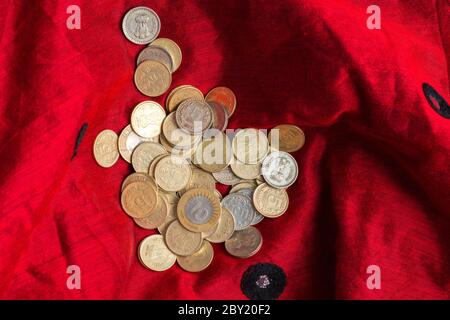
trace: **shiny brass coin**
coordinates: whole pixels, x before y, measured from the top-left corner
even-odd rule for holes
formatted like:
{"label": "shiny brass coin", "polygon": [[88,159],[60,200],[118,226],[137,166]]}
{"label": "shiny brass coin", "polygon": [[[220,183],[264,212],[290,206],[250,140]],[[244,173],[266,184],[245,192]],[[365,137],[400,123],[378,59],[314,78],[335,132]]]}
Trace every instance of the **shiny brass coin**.
{"label": "shiny brass coin", "polygon": [[229,140],[225,134],[219,132],[214,138],[205,140],[202,141],[194,154],[194,158],[193,161],[195,165],[208,172],[217,173],[223,170],[228,167],[233,158],[231,144]]}
{"label": "shiny brass coin", "polygon": [[294,125],[286,124],[275,126],[272,130],[271,130],[268,137],[270,144],[276,148],[280,151],[289,152],[294,152],[302,148],[305,142],[305,135],[303,131],[298,127]]}
{"label": "shiny brass coin", "polygon": [[221,105],[226,109],[229,116],[230,116],[234,113],[236,106],[236,97],[235,95],[229,88],[225,87],[217,87],[208,92],[208,93],[204,99],[208,102],[213,102],[217,103]]}
{"label": "shiny brass coin", "polygon": [[230,238],[233,234],[235,227],[235,222],[233,216],[228,209],[222,207],[222,213],[219,220],[218,225],[214,232],[205,239],[213,243],[219,243],[224,242]]}
{"label": "shiny brass coin", "polygon": [[254,179],[260,175],[261,173],[261,163],[251,164],[247,164],[243,163],[238,160],[236,160],[231,162],[231,169],[235,175],[243,179]]}
{"label": "shiny brass coin", "polygon": [[242,258],[246,258],[250,257],[254,255],[258,252],[262,245],[262,237],[260,232],[255,227],[251,226],[243,230],[235,231],[231,238],[225,241],[225,248],[229,254],[238,257]]}
{"label": "shiny brass coin", "polygon": [[173,266],[176,260],[176,255],[171,252],[167,247],[165,243],[162,235],[152,235],[143,239],[140,243],[138,249],[139,259],[142,264],[149,269],[155,271],[163,271],[168,269]]}
{"label": "shiny brass coin", "polygon": [[214,177],[210,173],[198,168],[191,166],[192,174],[190,179],[187,185],[184,189],[180,191],[180,194],[184,194],[186,191],[197,188],[201,188],[209,190],[215,190],[215,181]]}
{"label": "shiny brass coin", "polygon": [[257,187],[253,195],[254,205],[258,212],[259,212],[266,217],[271,218],[275,218],[280,216],[285,213],[288,207],[289,203],[289,198],[287,193],[285,189],[274,188],[265,183]]}
{"label": "shiny brass coin", "polygon": [[169,207],[166,198],[162,194],[158,194],[158,203],[155,209],[151,213],[151,214],[145,217],[141,218],[133,218],[136,224],[142,228],[147,229],[154,229],[158,227],[164,223],[166,218],[168,214]]}
{"label": "shiny brass coin", "polygon": [[148,173],[151,162],[159,155],[167,154],[167,152],[162,145],[152,142],[144,142],[137,146],[133,152],[131,157],[131,161],[133,168],[136,172],[143,173]]}
{"label": "shiny brass coin", "polygon": [[127,125],[121,132],[119,136],[118,141],[119,152],[123,159],[129,163],[131,163],[131,155],[134,150],[136,146],[143,142],[158,142],[159,140],[158,136],[151,138],[145,138],[141,137],[135,133],[131,127],[131,125]]}
{"label": "shiny brass coin", "polygon": [[158,46],[150,45],[149,46],[143,49],[139,54],[137,58],[137,65],[141,64],[144,61],[151,60],[159,62],[165,66],[168,70],[172,72],[172,68],[173,63],[172,58],[168,52],[163,48]]}
{"label": "shiny brass coin", "polygon": [[159,187],[169,192],[175,192],[185,188],[189,181],[191,177],[191,169],[189,163],[184,159],[180,157],[172,155],[168,155],[168,156],[161,158],[156,165],[155,170],[155,180]]}
{"label": "shiny brass coin", "polygon": [[211,263],[213,259],[214,253],[213,248],[208,241],[204,241],[201,247],[198,251],[193,254],[189,256],[178,256],[177,261],[181,268],[189,272],[199,272],[207,268]]}
{"label": "shiny brass coin", "polygon": [[130,216],[134,218],[142,218],[147,216],[151,214],[156,207],[158,203],[157,191],[150,182],[135,182],[126,186],[123,191],[121,195],[121,201],[122,207],[126,213]]}
{"label": "shiny brass coin", "polygon": [[152,179],[149,175],[142,173],[132,173],[126,177],[122,183],[121,187],[121,191],[122,191],[126,188],[125,187],[134,182],[148,182],[152,184],[158,192],[158,188],[156,184],[156,183],[153,178]]}
{"label": "shiny brass coin", "polygon": [[166,107],[169,112],[175,111],[180,103],[188,99],[200,99],[200,100],[204,99],[203,93],[198,89],[190,85],[182,85],[172,90],[168,97],[166,101]]}
{"label": "shiny brass coin", "polygon": [[165,240],[168,247],[171,251],[177,255],[182,256],[188,256],[193,254],[200,249],[203,240],[201,233],[197,233],[190,231],[183,227],[179,221],[175,220],[168,226],[165,235]]}
{"label": "shiny brass coin", "polygon": [[226,168],[218,172],[214,172],[212,173],[214,178],[220,183],[227,185],[233,185],[237,184],[241,182],[241,179],[238,177],[232,172],[230,167],[226,167]]}
{"label": "shiny brass coin", "polygon": [[156,156],[153,160],[152,159],[149,166],[148,173],[148,175],[154,179],[154,174],[156,165],[160,159],[161,159],[167,155],[167,153]]}
{"label": "shiny brass coin", "polygon": [[202,136],[194,136],[187,133],[179,128],[176,122],[175,116],[176,116],[174,112],[171,112],[165,119],[162,126],[162,130],[165,138],[174,148],[179,149],[190,149],[194,144],[199,142]]}
{"label": "shiny brass coin", "polygon": [[192,189],[183,194],[178,203],[177,210],[177,216],[183,226],[189,230],[195,232],[205,232],[209,231],[215,227],[219,220],[221,212],[221,205],[219,200],[212,190],[196,188],[198,189]]}
{"label": "shiny brass coin", "polygon": [[134,131],[140,136],[146,138],[153,138],[159,135],[161,131],[161,126],[166,115],[164,110],[161,105],[153,101],[145,101],[140,103],[133,109],[131,117],[131,126]]}
{"label": "shiny brass coin", "polygon": [[148,60],[141,63],[136,69],[134,76],[134,81],[137,88],[141,93],[147,96],[151,97],[155,97],[159,96],[163,94],[167,91],[170,86],[172,79],[170,71],[161,63],[156,61]]}
{"label": "shiny brass coin", "polygon": [[173,67],[171,71],[172,73],[176,71],[179,67],[181,65],[182,59],[182,53],[180,47],[173,40],[166,38],[158,38],[152,42],[151,45],[154,45],[159,46],[165,49],[170,55],[172,59],[173,63]]}
{"label": "shiny brass coin", "polygon": [[257,129],[249,128],[247,129],[242,129],[234,136],[232,144],[233,152],[237,160],[243,163],[248,164],[255,164],[260,163],[267,154],[269,149],[269,145],[268,140],[265,134],[261,131]]}
{"label": "shiny brass coin", "polygon": [[117,161],[119,157],[118,146],[118,137],[116,133],[108,129],[103,131],[99,133],[95,140],[93,147],[93,151],[95,159],[100,166],[107,168],[113,166]]}
{"label": "shiny brass coin", "polygon": [[257,185],[253,182],[249,182],[248,181],[244,182],[241,182],[237,184],[236,184],[230,189],[229,193],[235,193],[241,190],[246,189],[252,189],[256,188]]}

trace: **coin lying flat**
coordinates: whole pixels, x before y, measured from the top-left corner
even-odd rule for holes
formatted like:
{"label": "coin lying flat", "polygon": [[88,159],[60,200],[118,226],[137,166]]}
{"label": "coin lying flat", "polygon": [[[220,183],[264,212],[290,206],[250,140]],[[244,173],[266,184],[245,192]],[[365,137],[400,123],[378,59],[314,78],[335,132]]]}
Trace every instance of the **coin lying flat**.
{"label": "coin lying flat", "polygon": [[157,186],[153,178],[152,178],[148,175],[144,173],[132,173],[126,177],[122,183],[121,187],[121,191],[122,191],[126,188],[125,187],[134,182],[148,182],[152,184],[155,188],[157,191]]}
{"label": "coin lying flat", "polygon": [[212,113],[210,108],[208,104],[204,100],[194,99],[187,99],[180,103],[176,111],[176,121],[179,127],[188,133],[198,135],[202,133],[211,126],[212,122]]}
{"label": "coin lying flat", "polygon": [[261,163],[251,164],[246,164],[236,160],[231,163],[231,169],[235,175],[243,179],[250,180],[250,179],[254,179],[260,175],[261,171]]}
{"label": "coin lying flat", "polygon": [[280,151],[270,153],[265,159],[264,159],[261,170],[263,176],[266,182],[271,186],[277,188],[286,188],[292,185],[296,180],[298,176],[298,166],[296,160],[288,153]]}
{"label": "coin lying flat", "polygon": [[217,173],[227,168],[233,158],[231,145],[228,139],[225,134],[219,132],[218,135],[211,139],[205,139],[202,141],[194,154],[194,158],[193,162],[199,167],[206,171],[213,173]]}
{"label": "coin lying flat", "polygon": [[193,254],[189,256],[178,256],[177,261],[181,268],[189,272],[199,272],[207,268],[211,263],[213,259],[214,253],[213,248],[208,241],[204,241],[201,247],[198,251]]}
{"label": "coin lying flat", "polygon": [[143,94],[150,97],[156,97],[161,95],[165,93],[169,88],[172,81],[172,77],[169,69],[161,63],[153,60],[146,60],[139,64],[135,71],[134,77],[134,81],[137,89]]}
{"label": "coin lying flat", "polygon": [[242,258],[247,258],[254,255],[258,252],[262,245],[262,237],[260,232],[255,227],[251,226],[243,230],[236,231],[230,239],[225,242],[225,247],[228,253],[234,256]]}
{"label": "coin lying flat", "polygon": [[202,92],[198,89],[190,85],[183,85],[173,89],[170,93],[166,101],[166,107],[169,112],[172,112],[176,110],[180,103],[188,99],[192,99],[203,100],[204,97]]}
{"label": "coin lying flat", "polygon": [[150,45],[142,50],[139,54],[137,58],[137,65],[141,64],[144,61],[151,60],[159,62],[162,64],[170,71],[172,70],[172,63],[173,65],[172,59],[168,52],[164,49],[163,48],[158,46]]}
{"label": "coin lying flat", "polygon": [[288,195],[285,189],[280,189],[274,188],[264,183],[257,187],[253,195],[254,204],[256,208],[260,213],[266,217],[271,218],[275,218],[280,216],[285,213],[287,209],[289,204],[289,200]]}
{"label": "coin lying flat", "polygon": [[165,49],[170,55],[172,59],[173,63],[172,70],[170,70],[172,73],[176,71],[179,67],[181,65],[182,59],[182,53],[180,48],[173,40],[166,38],[158,38],[151,43],[151,45],[154,45],[159,46]]}
{"label": "coin lying flat", "polygon": [[268,138],[270,142],[271,146],[275,146],[278,150],[286,152],[294,152],[302,148],[305,142],[305,135],[303,131],[298,127],[294,125],[286,124],[275,126],[270,132]]}
{"label": "coin lying flat", "polygon": [[234,174],[231,170],[230,167],[226,167],[226,168],[218,172],[214,172],[212,173],[214,178],[220,183],[227,185],[233,185],[238,183],[242,180]]}
{"label": "coin lying flat", "polygon": [[131,155],[134,150],[136,146],[143,142],[158,142],[158,136],[151,138],[145,138],[141,137],[135,133],[131,127],[131,125],[127,125],[121,132],[119,136],[118,141],[119,152],[123,159],[129,163],[131,163]]}
{"label": "coin lying flat", "polygon": [[158,156],[167,154],[167,151],[160,144],[152,142],[144,142],[137,146],[132,154],[131,158],[131,162],[133,167],[136,172],[143,173],[148,173],[151,162]]}
{"label": "coin lying flat", "polygon": [[151,213],[151,214],[145,217],[141,218],[133,218],[136,224],[142,228],[147,229],[154,229],[158,227],[164,223],[166,218],[168,214],[168,204],[166,198],[162,194],[158,194],[158,203],[155,209]]}
{"label": "coin lying flat", "polygon": [[99,133],[94,142],[93,151],[95,159],[100,166],[107,168],[113,166],[117,161],[119,157],[118,146],[118,137],[116,133],[111,130],[104,130]]}
{"label": "coin lying flat", "polygon": [[236,184],[230,189],[229,193],[235,193],[243,189],[248,189],[246,188],[253,189],[257,187],[257,185],[252,181],[243,181],[245,182],[240,182],[237,184]]}
{"label": "coin lying flat", "polygon": [[208,102],[213,102],[221,105],[227,110],[228,116],[230,116],[234,113],[236,106],[236,97],[235,95],[229,88],[225,87],[217,87],[213,89],[206,95],[205,100]]}
{"label": "coin lying flat", "polygon": [[212,119],[212,125],[211,127],[220,131],[224,131],[227,127],[228,123],[228,114],[225,108],[221,105],[217,103],[213,102],[208,102],[209,105],[212,111],[213,118]]}
{"label": "coin lying flat", "polygon": [[151,9],[146,7],[140,6],[141,7],[136,7],[128,11],[124,17],[122,23],[122,29],[124,34],[127,39],[136,44],[147,44],[156,39],[160,31],[161,24],[158,15]]}
{"label": "coin lying flat", "polygon": [[171,251],[177,255],[182,256],[188,256],[193,254],[200,249],[202,244],[203,240],[201,233],[197,233],[190,231],[183,227],[179,221],[175,220],[168,226],[165,235],[165,240],[168,247]]}
{"label": "coin lying flat", "polygon": [[183,158],[172,155],[168,155],[168,156],[161,158],[156,165],[154,174],[157,185],[166,191],[171,192],[175,192],[181,190],[186,187],[191,177],[191,170],[189,165],[187,161]]}
{"label": "coin lying flat", "polygon": [[162,130],[165,138],[171,145],[178,149],[187,149],[193,146],[194,144],[199,142],[202,136],[194,136],[187,133],[179,128],[176,122],[175,116],[176,116],[174,112],[171,112],[165,119],[162,126]]}
{"label": "coin lying flat", "polygon": [[184,189],[179,192],[183,195],[186,191],[197,188],[201,188],[209,190],[215,190],[215,180],[211,173],[205,171],[192,166],[191,171],[192,169],[192,174],[190,179],[187,185]]}
{"label": "coin lying flat", "polygon": [[224,242],[229,239],[232,235],[234,231],[235,227],[235,223],[234,218],[230,211],[224,207],[222,209],[222,213],[219,220],[218,225],[214,232],[210,235],[205,238],[212,243],[219,243]]}
{"label": "coin lying flat", "polygon": [[245,164],[256,164],[262,161],[267,154],[269,149],[269,144],[266,135],[260,130],[250,128],[246,129],[242,129],[234,136],[232,144],[234,154],[237,160]]}
{"label": "coin lying flat", "polygon": [[[174,196],[171,200],[171,196],[167,197],[167,193],[166,196],[168,204],[168,213],[164,222],[160,225],[157,228],[160,233],[160,234],[165,235],[168,226],[174,221],[178,219],[177,216],[177,209],[178,197]],[[176,201],[173,200],[176,199]]]}
{"label": "coin lying flat", "polygon": [[146,138],[151,138],[155,137],[159,135],[161,131],[161,126],[166,115],[164,109],[157,103],[153,101],[145,101],[138,104],[133,110],[131,117],[131,126],[134,131],[140,136]]}
{"label": "coin lying flat", "polygon": [[[262,221],[264,218],[264,217],[255,207],[254,203],[252,203],[252,208],[254,211],[254,216],[252,222],[251,221],[250,225],[255,225]],[[254,199],[254,195],[255,189],[254,187],[250,188],[244,188],[236,192],[239,194],[242,194],[247,196],[252,200]]]}
{"label": "coin lying flat", "polygon": [[176,255],[171,252],[167,247],[165,243],[162,235],[152,235],[143,239],[140,243],[138,249],[139,260],[143,265],[151,270],[156,271],[163,271],[168,269],[173,266],[176,260]]}
{"label": "coin lying flat", "polygon": [[157,196],[157,192],[151,183],[147,182],[134,182],[126,186],[122,192],[121,197],[121,201],[122,207],[126,213],[130,216],[134,218],[142,218],[149,215],[156,208],[158,200]]}
{"label": "coin lying flat", "polygon": [[223,198],[222,202],[222,206],[230,211],[234,218],[235,222],[235,230],[241,230],[247,228],[252,222],[254,218],[255,212],[252,201],[248,196],[236,193],[227,195]]}

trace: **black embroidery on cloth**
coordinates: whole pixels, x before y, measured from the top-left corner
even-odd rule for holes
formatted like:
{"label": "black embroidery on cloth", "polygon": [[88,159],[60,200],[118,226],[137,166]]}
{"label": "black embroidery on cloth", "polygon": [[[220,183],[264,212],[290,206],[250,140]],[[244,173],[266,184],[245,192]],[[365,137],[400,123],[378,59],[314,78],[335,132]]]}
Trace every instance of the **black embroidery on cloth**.
{"label": "black embroidery on cloth", "polygon": [[446,100],[430,85],[424,82],[422,86],[424,94],[427,100],[430,105],[438,114],[447,119],[450,119],[450,107]]}
{"label": "black embroidery on cloth", "polygon": [[274,264],[268,263],[259,263],[249,267],[244,273],[241,280],[241,290],[250,300],[273,300],[278,298],[282,293],[286,285],[286,276],[282,268]]}
{"label": "black embroidery on cloth", "polygon": [[77,154],[78,148],[82,141],[82,140],[84,137],[88,127],[88,123],[84,123],[80,129],[76,140],[71,160],[73,160]]}

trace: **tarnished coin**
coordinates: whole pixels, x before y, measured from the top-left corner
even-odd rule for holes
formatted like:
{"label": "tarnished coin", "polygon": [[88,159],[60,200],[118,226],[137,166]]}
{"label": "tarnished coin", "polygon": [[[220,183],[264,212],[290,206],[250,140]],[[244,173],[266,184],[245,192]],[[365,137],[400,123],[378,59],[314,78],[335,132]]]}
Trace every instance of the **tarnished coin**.
{"label": "tarnished coin", "polygon": [[187,185],[184,189],[179,192],[183,195],[186,191],[197,188],[201,188],[209,190],[215,190],[215,180],[211,173],[205,171],[198,168],[191,166],[192,173],[191,177]]}
{"label": "tarnished coin", "polygon": [[135,71],[134,77],[134,81],[137,88],[141,93],[147,96],[152,97],[156,97],[161,95],[165,93],[168,89],[172,81],[172,77],[169,69],[161,63],[156,61],[151,60],[147,60],[139,64]]}
{"label": "tarnished coin", "polygon": [[229,193],[235,193],[243,189],[248,189],[246,188],[253,189],[254,189],[258,186],[252,181],[246,181],[242,182],[238,182],[240,183],[234,185],[230,190]]}
{"label": "tarnished coin", "polygon": [[142,264],[146,267],[154,271],[164,271],[168,269],[173,266],[176,260],[176,255],[171,252],[167,247],[165,243],[162,235],[152,235],[143,239],[140,243],[138,249],[139,259]]}
{"label": "tarnished coin", "polygon": [[198,251],[193,254],[189,256],[178,256],[177,261],[181,268],[189,272],[199,272],[205,269],[209,266],[213,259],[214,253],[212,245],[208,241],[204,241],[201,247]]}
{"label": "tarnished coin", "polygon": [[131,125],[127,125],[121,132],[118,139],[119,152],[123,159],[129,163],[131,163],[131,155],[134,150],[136,146],[143,142],[158,142],[159,138],[157,136],[153,138],[144,138],[139,136],[132,130]]}
{"label": "tarnished coin", "polygon": [[228,114],[224,107],[221,105],[217,103],[213,102],[208,103],[212,111],[212,125],[211,127],[220,131],[224,131],[227,127],[228,123]]}
{"label": "tarnished coin", "polygon": [[234,174],[231,170],[229,166],[224,169],[218,172],[214,172],[212,173],[214,178],[220,183],[227,185],[233,185],[238,183],[242,180]]}
{"label": "tarnished coin", "polygon": [[133,110],[131,117],[131,126],[136,133],[140,136],[146,138],[151,138],[155,137],[159,135],[161,131],[161,126],[166,115],[164,110],[161,105],[153,101],[145,101],[138,104]]}
{"label": "tarnished coin", "polygon": [[121,191],[122,191],[126,188],[125,187],[134,182],[148,182],[152,184],[155,187],[156,191],[158,187],[157,186],[153,178],[152,178],[148,175],[144,173],[132,173],[126,177],[122,183],[121,187]]}
{"label": "tarnished coin", "polygon": [[194,164],[206,171],[210,172],[215,173],[219,172],[225,169],[231,162],[233,157],[231,144],[225,134],[218,132],[218,135],[211,139],[205,139],[202,141],[194,154],[194,158],[193,160]]}
{"label": "tarnished coin", "polygon": [[255,227],[251,226],[243,230],[235,231],[235,232],[230,239],[225,242],[225,247],[228,253],[234,256],[242,258],[246,258],[250,257],[254,255],[258,252],[262,245],[262,237],[260,232]]}
{"label": "tarnished coin", "polygon": [[170,71],[172,70],[172,59],[169,53],[163,48],[158,46],[151,45],[141,50],[137,58],[137,65],[141,64],[144,61],[151,60],[159,62],[162,64]]}
{"label": "tarnished coin", "polygon": [[235,175],[243,179],[245,179],[249,180],[254,179],[260,175],[261,171],[261,163],[251,164],[247,164],[243,163],[238,160],[231,162],[231,169]]}
{"label": "tarnished coin", "polygon": [[236,106],[236,97],[235,95],[229,88],[225,87],[217,87],[208,92],[208,93],[204,99],[208,102],[213,102],[221,105],[227,110],[228,116],[230,116],[234,113]]}
{"label": "tarnished coin", "polygon": [[113,166],[117,161],[119,157],[118,146],[118,138],[117,134],[113,131],[108,129],[103,131],[99,133],[95,140],[93,147],[93,152],[95,159],[100,166],[107,168]]}
{"label": "tarnished coin", "polygon": [[162,126],[162,130],[165,138],[174,148],[179,149],[187,149],[192,147],[196,143],[198,143],[202,136],[194,136],[187,133],[178,127],[175,117],[175,112],[172,112],[165,118]]}
{"label": "tarnished coin", "polygon": [[151,43],[151,45],[154,45],[159,46],[165,49],[170,55],[172,59],[173,63],[171,71],[172,73],[174,72],[178,69],[181,64],[182,60],[182,53],[180,47],[173,40],[166,38],[158,38]]}
{"label": "tarnished coin", "polygon": [[124,34],[127,39],[136,44],[147,44],[156,39],[160,31],[161,25],[160,20],[157,14],[151,9],[146,7],[140,6],[141,7],[136,7],[128,11],[124,17],[122,23],[122,29]]}
{"label": "tarnished coin", "polygon": [[207,103],[203,100],[197,99],[187,99],[180,103],[176,111],[176,121],[179,127],[184,130],[188,133],[198,135],[203,133],[207,129],[211,127],[212,121],[212,114],[211,109]]}
{"label": "tarnished coin", "polygon": [[130,216],[134,218],[142,218],[151,214],[156,207],[158,202],[157,194],[156,190],[152,184],[148,182],[135,182],[126,186],[122,192],[121,197],[121,201],[122,207],[126,213]]}
{"label": "tarnished coin", "polygon": [[285,189],[280,189],[274,188],[264,183],[257,187],[253,195],[253,199],[255,207],[260,213],[266,217],[271,218],[276,218],[280,216],[285,213],[288,207],[289,203],[289,198],[287,193]]}
{"label": "tarnished coin", "polygon": [[296,160],[288,153],[280,151],[270,153],[265,159],[264,159],[261,170],[263,176],[266,182],[271,186],[277,188],[286,188],[292,185],[296,180],[298,176],[298,166]]}
{"label": "tarnished coin", "polygon": [[190,99],[203,100],[204,98],[203,93],[198,89],[190,85],[183,85],[173,89],[169,94],[166,100],[166,107],[169,112],[175,111],[179,104],[185,100]]}
{"label": "tarnished coin", "polygon": [[[252,200],[252,208],[254,211],[254,217],[251,223],[251,225],[255,225],[261,222],[264,218],[264,217],[261,213],[257,211],[253,202]],[[238,191],[237,192],[237,193],[242,194],[248,196],[251,200],[255,199],[253,197],[255,190],[254,186],[253,188],[244,188]]]}
{"label": "tarnished coin", "polygon": [[151,214],[145,217],[141,218],[133,218],[136,224],[142,228],[147,229],[154,229],[158,227],[164,223],[168,214],[169,207],[166,198],[162,194],[158,194],[158,203],[155,209],[151,213]]}
{"label": "tarnished coin", "polygon": [[131,162],[133,167],[136,172],[143,173],[149,173],[149,167],[151,163],[157,156],[167,154],[167,152],[164,147],[157,143],[151,142],[145,142],[138,145],[133,152],[131,158]]}
{"label": "tarnished coin", "polygon": [[168,155],[168,156],[161,158],[156,165],[154,174],[155,176],[155,180],[159,187],[169,192],[175,192],[181,190],[186,187],[191,177],[191,171],[189,163],[184,159],[180,157],[172,155]]}
{"label": "tarnished coin", "polygon": [[232,142],[233,152],[237,160],[243,163],[248,164],[256,164],[262,161],[267,154],[269,149],[269,145],[268,140],[266,136],[261,130],[250,128],[240,130],[234,137]]}
{"label": "tarnished coin", "polygon": [[177,255],[182,256],[188,256],[193,254],[200,249],[203,241],[201,233],[196,233],[188,230],[184,227],[181,224],[177,219],[168,226],[165,235],[165,240],[168,247],[171,251]]}
{"label": "tarnished coin", "polygon": [[221,206],[219,200],[212,190],[198,188],[196,189],[192,189],[183,194],[178,203],[177,210],[177,216],[183,226],[189,230],[195,232],[206,232],[214,228],[218,223],[221,213]]}
{"label": "tarnished coin", "polygon": [[253,220],[255,215],[255,211],[253,207],[253,201],[247,196],[240,194],[236,193],[232,193],[224,197],[222,201],[222,206],[230,211],[234,218],[235,222],[235,230],[241,230],[247,228],[251,224]]}
{"label": "tarnished coin", "polygon": [[303,131],[298,127],[294,125],[286,124],[275,126],[272,130],[271,130],[268,137],[270,144],[280,151],[289,152],[294,152],[302,148],[305,142],[305,135]]}
{"label": "tarnished coin", "polygon": [[235,223],[234,218],[230,211],[224,207],[222,207],[222,213],[219,220],[218,225],[214,232],[209,236],[205,239],[213,243],[219,243],[224,242],[229,239],[232,235],[234,231],[235,227]]}

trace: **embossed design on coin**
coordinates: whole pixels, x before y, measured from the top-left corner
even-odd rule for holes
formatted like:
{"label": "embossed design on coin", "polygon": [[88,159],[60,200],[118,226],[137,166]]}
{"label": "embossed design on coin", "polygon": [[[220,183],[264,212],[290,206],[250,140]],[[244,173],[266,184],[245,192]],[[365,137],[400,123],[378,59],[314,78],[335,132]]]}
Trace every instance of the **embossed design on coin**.
{"label": "embossed design on coin", "polygon": [[214,172],[212,173],[215,179],[220,183],[227,185],[233,185],[238,183],[242,180],[234,174],[231,170],[230,167],[226,167],[226,168],[218,172]]}
{"label": "embossed design on coin", "polygon": [[150,214],[154,210],[157,205],[158,200],[156,191],[152,184],[148,182],[134,182],[125,187],[121,195],[121,201],[122,207],[126,213],[130,216],[134,218],[141,218],[146,216]]}
{"label": "embossed design on coin", "polygon": [[155,178],[156,182],[160,187],[166,191],[170,192],[174,192],[178,191],[182,189],[186,186],[189,181],[191,177],[191,170],[189,165],[187,161],[183,158],[172,155],[169,155],[159,160],[155,168]]}
{"label": "embossed design on coin", "polygon": [[206,95],[205,100],[208,102],[213,102],[217,103],[221,105],[227,110],[228,116],[230,116],[234,113],[236,106],[236,97],[235,95],[229,88],[225,87],[217,87],[213,89]]}
{"label": "embossed design on coin", "polygon": [[157,136],[154,138],[144,138],[139,136],[132,130],[131,125],[127,125],[121,132],[118,139],[119,152],[123,159],[129,163],[131,163],[131,155],[134,150],[136,146],[143,142],[157,142],[158,138]]}
{"label": "embossed design on coin", "polygon": [[152,184],[157,191],[157,186],[153,178],[152,178],[148,175],[144,173],[132,173],[126,177],[122,183],[121,190],[122,192],[125,188],[125,187],[134,182],[148,182]]}
{"label": "embossed design on coin", "polygon": [[138,248],[139,258],[140,262],[146,267],[154,271],[163,271],[169,269],[175,263],[176,259],[176,255],[171,252],[167,247],[164,241],[163,236],[159,235],[152,235],[143,239],[140,243]]}
{"label": "embossed design on coin", "polygon": [[190,85],[182,85],[173,89],[169,94],[166,101],[166,108],[171,112],[175,111],[179,104],[184,101],[191,98],[198,100],[203,100],[203,93],[198,89]]}
{"label": "embossed design on coin", "polygon": [[262,237],[260,232],[255,227],[251,226],[243,230],[236,231],[230,239],[225,242],[225,247],[228,253],[234,256],[242,258],[247,258],[254,255],[258,252],[262,245]]}
{"label": "embossed design on coin", "polygon": [[271,153],[264,159],[261,170],[263,176],[267,183],[273,187],[278,188],[286,188],[292,185],[296,180],[298,176],[298,166],[296,160],[289,154],[285,152],[280,151],[276,151]]}
{"label": "embossed design on coin", "polygon": [[191,168],[192,172],[191,179],[190,179],[188,184],[184,189],[179,192],[183,195],[186,191],[197,188],[201,188],[209,190],[215,190],[215,180],[211,173],[205,171],[201,169],[194,167]]}
{"label": "embossed design on coin", "polygon": [[149,167],[151,163],[157,156],[167,154],[167,151],[159,144],[152,142],[144,142],[137,146],[132,154],[131,158],[131,162],[133,167],[136,172],[145,173],[149,173]]}
{"label": "embossed design on coin", "polygon": [[146,60],[139,64],[135,71],[134,77],[134,81],[137,88],[141,93],[147,96],[152,97],[156,97],[161,95],[165,93],[168,89],[172,81],[172,77],[170,71],[161,63],[156,61],[150,60]]}
{"label": "embossed design on coin", "polygon": [[231,144],[225,134],[218,132],[218,135],[210,139],[205,139],[202,141],[194,154],[194,163],[201,168],[206,171],[213,173],[217,173],[227,168],[233,158]]}
{"label": "embossed design on coin", "polygon": [[136,224],[142,228],[147,229],[154,229],[158,227],[164,223],[168,213],[168,205],[167,201],[163,195],[159,194],[158,197],[158,203],[155,209],[151,213],[151,214],[145,217],[141,218],[133,218]]}
{"label": "embossed design on coin", "polygon": [[182,59],[182,53],[180,47],[173,40],[166,38],[158,38],[151,43],[151,45],[154,45],[159,46],[165,49],[170,55],[172,59],[173,65],[172,70],[170,70],[172,73],[176,71],[179,67],[181,65]]}
{"label": "embossed design on coin", "polygon": [[243,129],[238,132],[233,139],[232,145],[234,154],[236,158],[241,162],[247,164],[255,164],[261,162],[263,158],[267,155],[269,148],[269,144],[266,135],[262,131],[251,128]]}
{"label": "embossed design on coin", "polygon": [[162,130],[165,138],[174,148],[179,149],[187,149],[191,147],[195,144],[200,142],[201,136],[194,136],[187,133],[178,127],[175,117],[175,112],[171,112],[165,119],[162,126]]}
{"label": "embossed design on coin", "polygon": [[193,254],[189,256],[178,256],[177,261],[181,268],[189,272],[199,272],[205,269],[209,266],[213,259],[214,253],[213,248],[209,242],[204,241],[201,247],[198,251]]}
{"label": "embossed design on coin", "polygon": [[136,7],[128,11],[124,17],[122,23],[122,29],[124,34],[127,39],[136,44],[147,44],[156,39],[160,31],[161,24],[158,15],[151,9],[146,7],[140,6],[141,7]]}
{"label": "embossed design on coin", "polygon": [[175,220],[168,226],[165,235],[166,244],[172,252],[180,256],[188,256],[193,254],[200,249],[203,240],[201,233],[197,233],[190,231],[183,227],[179,221]]}
{"label": "embossed design on coin", "polygon": [[303,131],[297,126],[288,124],[280,125],[273,128],[270,132],[268,138],[271,145],[277,147],[280,151],[289,152],[294,152],[302,148],[305,142],[305,135]]}
{"label": "embossed design on coin", "polygon": [[[262,221],[264,218],[264,217],[260,212],[259,213],[255,207],[254,203],[252,203],[252,208],[254,211],[254,217],[251,223],[251,225],[255,225]],[[252,201],[255,190],[255,188],[253,187],[251,188],[244,188],[236,192],[239,194],[242,194],[248,196]]]}
{"label": "embossed design on coin", "polygon": [[100,166],[107,168],[113,166],[117,161],[119,157],[118,146],[118,137],[116,133],[111,130],[104,130],[99,133],[94,142],[93,151],[95,159]]}
{"label": "embossed design on coin", "polygon": [[131,126],[136,133],[140,136],[146,138],[151,138],[155,137],[159,135],[161,131],[161,126],[164,119],[166,115],[164,109],[157,103],[153,101],[145,101],[138,104],[133,110],[131,117]]}
{"label": "embossed design on coin", "polygon": [[289,203],[289,198],[287,193],[285,189],[280,189],[274,188],[265,183],[257,187],[253,195],[254,204],[257,210],[263,215],[269,218],[275,218],[280,216],[285,213],[288,207]]}
{"label": "embossed design on coin", "polygon": [[137,65],[141,64],[144,61],[151,60],[159,62],[162,64],[170,71],[172,70],[172,59],[168,52],[164,49],[163,48],[158,46],[150,45],[142,50],[139,54],[137,58]]}
{"label": "embossed design on coin", "polygon": [[251,164],[246,164],[236,160],[231,163],[231,169],[235,175],[243,179],[249,180],[254,179],[260,175],[261,171],[261,163]]}
{"label": "embossed design on coin", "polygon": [[214,232],[205,239],[213,243],[219,243],[224,242],[229,239],[232,235],[235,229],[235,223],[234,218],[230,211],[224,207],[222,209],[222,213],[219,220],[218,225]]}
{"label": "embossed design on coin", "polygon": [[188,99],[182,102],[181,102],[176,111],[176,121],[179,127],[189,133],[198,135],[202,133],[211,126],[212,122],[212,113],[210,108],[208,104],[203,100],[192,99]]}
{"label": "embossed design on coin", "polygon": [[241,230],[246,228],[250,225],[254,218],[255,212],[252,201],[249,197],[238,193],[230,194],[223,198],[222,202],[222,206],[230,211],[233,216],[235,220],[235,230]]}

